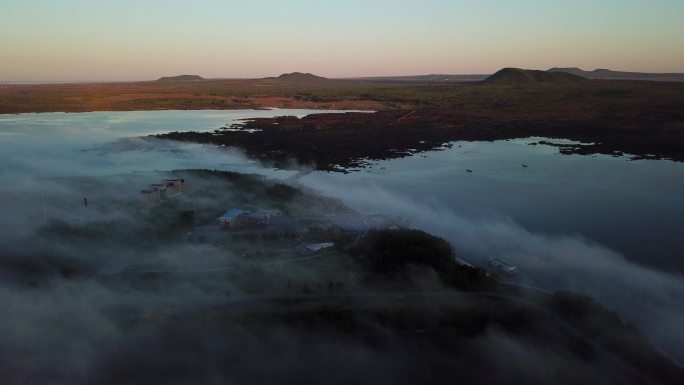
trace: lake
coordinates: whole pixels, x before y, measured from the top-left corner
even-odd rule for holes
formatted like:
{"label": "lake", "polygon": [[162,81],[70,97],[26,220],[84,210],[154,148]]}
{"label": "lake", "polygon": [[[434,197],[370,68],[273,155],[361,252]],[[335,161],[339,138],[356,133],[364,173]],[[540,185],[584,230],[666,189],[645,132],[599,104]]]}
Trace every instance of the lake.
{"label": "lake", "polygon": [[[407,202],[418,202],[468,218],[488,218],[492,220],[511,220],[532,232],[554,236],[579,236],[618,251],[633,261],[668,271],[684,272],[684,164],[662,160],[646,160],[630,161],[627,157],[563,155],[554,147],[542,145],[529,145],[545,138],[527,138],[514,140],[489,142],[454,142],[452,148],[420,154],[405,158],[373,162],[370,168],[345,175],[318,173],[303,180],[314,178],[320,183],[336,186],[325,190],[330,194],[344,185],[344,189],[358,189],[364,186],[373,186],[401,195]],[[358,202],[358,209],[374,211],[382,207],[382,202]]]}

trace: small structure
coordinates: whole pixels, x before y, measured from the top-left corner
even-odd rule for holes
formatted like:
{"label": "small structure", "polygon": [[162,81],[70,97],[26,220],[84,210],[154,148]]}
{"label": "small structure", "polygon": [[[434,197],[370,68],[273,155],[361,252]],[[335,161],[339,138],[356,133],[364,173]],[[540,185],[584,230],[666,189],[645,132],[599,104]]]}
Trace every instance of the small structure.
{"label": "small structure", "polygon": [[264,227],[269,225],[271,217],[268,213],[258,211],[254,212],[240,209],[232,209],[223,214],[219,219],[219,225],[221,229],[228,230],[236,230],[243,229]]}
{"label": "small structure", "polygon": [[169,188],[179,193],[184,191],[184,187],[185,181],[184,179],[166,179],[163,181],[166,185],[168,189]]}
{"label": "small structure", "polygon": [[243,216],[249,213],[248,211],[239,209],[232,209],[227,211],[219,217],[219,224],[221,228],[226,228],[231,227],[237,220],[238,222],[239,217]]}
{"label": "small structure", "polygon": [[488,261],[488,266],[495,271],[504,273],[510,275],[514,275],[517,271],[517,267],[509,262],[498,258],[490,258]]}
{"label": "small structure", "polygon": [[165,179],[160,183],[152,184],[147,187],[140,190],[140,199],[145,202],[155,202],[167,198],[169,192],[175,192],[173,195],[183,192],[185,187],[185,179]]}
{"label": "small structure", "polygon": [[331,249],[336,245],[332,242],[326,242],[322,243],[303,244],[296,247],[295,249],[299,254],[304,255],[314,255]]}

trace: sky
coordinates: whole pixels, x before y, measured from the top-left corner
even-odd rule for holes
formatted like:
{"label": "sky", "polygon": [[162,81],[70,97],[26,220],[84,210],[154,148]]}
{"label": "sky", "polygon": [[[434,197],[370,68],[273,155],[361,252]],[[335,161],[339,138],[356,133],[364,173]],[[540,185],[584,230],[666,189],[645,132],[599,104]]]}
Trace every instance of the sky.
{"label": "sky", "polygon": [[652,72],[684,72],[684,0],[581,0],[560,2],[544,0],[423,0],[419,1],[397,0],[252,0],[248,1],[214,0],[189,1],[165,0],[3,0],[0,4],[0,81],[87,81],[148,80],[170,75],[197,74],[206,77],[261,77],[296,71],[310,72],[329,77],[432,74],[488,74],[504,67],[543,69],[558,66]]}

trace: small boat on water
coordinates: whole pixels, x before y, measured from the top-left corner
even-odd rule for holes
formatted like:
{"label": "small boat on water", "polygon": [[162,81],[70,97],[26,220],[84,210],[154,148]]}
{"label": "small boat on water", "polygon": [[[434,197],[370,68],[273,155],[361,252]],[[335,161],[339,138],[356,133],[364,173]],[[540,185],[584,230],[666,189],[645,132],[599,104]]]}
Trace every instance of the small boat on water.
{"label": "small boat on water", "polygon": [[529,166],[525,164],[522,164],[523,169],[524,168],[527,168]]}
{"label": "small boat on water", "polygon": [[474,172],[470,169],[466,169],[466,172],[470,173]]}

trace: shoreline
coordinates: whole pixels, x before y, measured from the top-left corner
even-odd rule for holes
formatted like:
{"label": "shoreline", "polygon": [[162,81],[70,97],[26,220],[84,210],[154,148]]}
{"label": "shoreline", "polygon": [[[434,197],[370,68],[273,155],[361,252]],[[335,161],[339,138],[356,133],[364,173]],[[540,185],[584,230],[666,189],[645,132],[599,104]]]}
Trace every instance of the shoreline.
{"label": "shoreline", "polygon": [[514,122],[458,118],[443,110],[396,110],[367,113],[314,114],[299,118],[288,116],[248,119],[238,130],[220,129],[213,132],[173,132],[155,135],[156,138],[240,148],[251,158],[283,168],[291,167],[293,161],[324,171],[346,171],[352,168],[362,168],[367,161],[398,158],[446,147],[456,141],[489,141],[535,137],[560,140],[565,139],[575,141],[581,144],[549,144],[559,148],[560,153],[585,155],[602,154],[617,156],[628,155],[635,159],[658,159],[684,162],[684,130],[658,130],[646,136],[643,131],[651,122],[630,122],[637,126],[623,126],[624,121],[596,119],[586,121],[546,122],[522,121]]}
{"label": "shoreline", "polygon": [[321,111],[321,113],[346,113],[350,112],[361,113],[373,113],[378,111],[370,109],[340,109],[318,108],[298,108],[268,107],[262,107],[250,108],[246,107],[244,108],[232,108],[210,109],[203,108],[191,109],[179,109],[175,108],[147,110],[103,110],[77,111],[40,111],[28,112],[0,113],[0,118],[7,116],[36,115],[43,114],[78,114],[99,113],[103,113],[148,112],[199,112],[203,111],[210,112],[224,111],[228,112],[233,111],[281,111],[286,112],[291,111],[302,110]]}
{"label": "shoreline", "polygon": [[6,116],[26,114],[35,114],[58,113],[72,114],[85,113],[110,112],[143,112],[166,111],[233,111],[252,110],[256,111],[263,110],[314,110],[325,111],[374,112],[382,109],[382,106],[371,103],[359,103],[352,100],[347,100],[334,103],[320,103],[313,105],[309,103],[294,102],[290,103],[286,102],[278,103],[246,105],[247,106],[233,105],[225,107],[210,108],[206,106],[200,106],[189,108],[180,108],[176,107],[160,108],[108,109],[95,109],[41,110],[15,111],[7,112],[0,110],[0,116]]}

